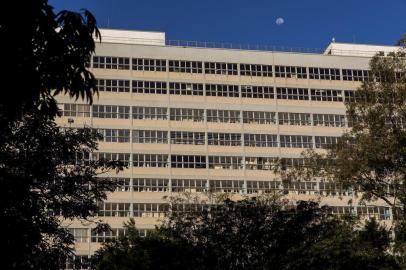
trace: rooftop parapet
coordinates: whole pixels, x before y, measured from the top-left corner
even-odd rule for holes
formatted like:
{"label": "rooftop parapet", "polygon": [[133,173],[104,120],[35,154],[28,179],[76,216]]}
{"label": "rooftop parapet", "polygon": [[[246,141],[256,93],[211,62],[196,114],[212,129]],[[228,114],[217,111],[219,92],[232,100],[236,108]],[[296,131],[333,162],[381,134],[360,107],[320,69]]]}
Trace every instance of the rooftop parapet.
{"label": "rooftop parapet", "polygon": [[205,48],[218,49],[239,50],[262,51],[276,52],[297,53],[319,54],[328,55],[348,56],[371,57],[379,53],[387,56],[387,53],[399,50],[402,47],[396,46],[374,45],[346,43],[331,42],[326,49],[314,49],[298,47],[290,47],[266,45],[232,44],[234,43],[220,42],[192,41],[174,40],[166,40],[165,33],[163,32],[157,32],[130,30],[104,29],[100,29],[103,43],[133,44],[148,45],[196,48]]}

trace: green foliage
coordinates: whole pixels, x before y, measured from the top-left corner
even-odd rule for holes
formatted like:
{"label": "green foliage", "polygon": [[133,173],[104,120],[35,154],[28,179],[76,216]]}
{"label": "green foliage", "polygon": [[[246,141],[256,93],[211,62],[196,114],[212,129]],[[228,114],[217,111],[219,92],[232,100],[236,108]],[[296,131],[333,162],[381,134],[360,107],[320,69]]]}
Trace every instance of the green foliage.
{"label": "green foliage", "polygon": [[15,122],[2,129],[2,137],[5,141],[0,147],[0,180],[2,188],[0,199],[0,227],[4,233],[3,238],[3,244],[7,247],[3,254],[2,264],[5,269],[58,269],[61,256],[66,256],[71,254],[72,237],[67,230],[61,228],[61,218],[68,219],[88,219],[97,209],[96,202],[106,197],[106,192],[114,189],[116,183],[106,180],[97,179],[95,175],[114,169],[120,169],[122,164],[102,160],[89,162],[77,162],[77,153],[90,153],[97,149],[96,139],[101,136],[89,129],[61,131],[51,119],[37,115],[23,117],[22,121]]}
{"label": "green foliage", "polygon": [[[353,127],[346,131],[336,145],[323,152],[311,150],[305,151],[302,155],[306,162],[304,166],[297,166],[287,169],[282,165],[275,170],[280,173],[284,181],[301,180],[309,180],[318,177],[342,184],[343,188],[352,188],[362,201],[382,200],[391,206],[394,219],[393,230],[395,237],[393,245],[385,247],[393,252],[401,266],[406,267],[404,259],[406,252],[405,222],[406,218],[406,72],[406,52],[404,48],[385,57],[375,56],[370,63],[370,77],[368,81],[364,81],[355,93],[354,99],[346,103],[347,117]],[[373,236],[371,240],[382,240],[377,230],[378,235]]]}
{"label": "green foliage", "polygon": [[106,245],[92,257],[93,263],[97,263],[97,269],[118,269],[123,270],[138,269],[143,270],[154,269],[158,270],[181,269],[197,269],[194,264],[197,253],[194,253],[194,250],[179,240],[167,237],[160,232],[156,231],[150,233],[145,237],[141,237],[136,229],[134,220],[132,219],[124,225],[127,230],[126,236]]}
{"label": "green foliage", "polygon": [[386,252],[389,242],[388,232],[375,221],[367,222],[364,228],[355,220],[351,218],[339,219],[331,215],[327,207],[321,207],[315,202],[300,202],[296,205],[273,199],[254,199],[236,201],[227,200],[222,203],[206,207],[203,211],[171,212],[166,222],[153,233],[144,238],[139,237],[136,231],[134,222],[127,224],[130,230],[127,236],[105,245],[94,257],[93,268],[99,270],[118,269],[288,269],[400,269],[393,257]]}
{"label": "green foliage", "polygon": [[0,101],[0,182],[2,186],[0,200],[0,225],[3,235],[2,269],[59,269],[61,258],[72,255],[73,236],[60,226],[62,219],[88,219],[97,209],[97,201],[106,198],[106,192],[113,190],[116,183],[95,178],[96,174],[115,169],[121,169],[121,164],[102,160],[84,163],[78,154],[89,154],[98,148],[96,141],[99,135],[87,129],[61,131],[52,120],[59,113],[54,95],[63,93],[77,99],[82,98],[91,103],[95,85],[94,75],[85,68],[95,48],[94,37],[100,38],[94,16],[84,9],[81,13],[65,11],[56,14],[46,0],[4,1],[0,10],[0,32],[2,39],[0,46],[0,53],[3,65],[2,74],[2,90],[3,97]]}
{"label": "green foliage", "polygon": [[0,99],[0,122],[18,118],[31,111],[39,108],[43,114],[53,117],[58,113],[54,95],[63,92],[74,98],[85,98],[91,102],[95,87],[95,79],[91,72],[86,69],[86,63],[90,61],[90,56],[95,48],[93,36],[99,37],[96,21],[92,14],[85,9],[80,13],[65,11],[55,14],[47,0],[30,0],[23,3],[16,1],[4,1],[0,13],[0,34],[2,38],[0,45],[0,56],[3,65],[2,78],[3,95],[8,97]]}
{"label": "green foliage", "polygon": [[306,180],[316,177],[320,177],[341,183],[345,187],[351,187],[362,193],[362,199],[367,201],[379,199],[383,200],[392,207],[396,219],[406,219],[406,189],[404,185],[406,178],[406,53],[404,49],[385,57],[375,56],[370,63],[370,80],[364,81],[355,94],[354,100],[347,103],[347,117],[352,124],[352,128],[346,131],[337,144],[323,153],[310,150],[302,154],[307,161],[306,166],[298,167],[291,169],[280,170],[283,177],[288,180],[295,178]]}

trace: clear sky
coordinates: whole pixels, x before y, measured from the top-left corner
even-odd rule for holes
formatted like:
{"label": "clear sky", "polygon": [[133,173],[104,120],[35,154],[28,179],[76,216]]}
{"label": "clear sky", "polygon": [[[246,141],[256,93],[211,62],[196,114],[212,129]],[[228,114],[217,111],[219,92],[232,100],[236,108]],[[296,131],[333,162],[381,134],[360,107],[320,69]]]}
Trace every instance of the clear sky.
{"label": "clear sky", "polygon": [[[50,4],[54,6],[56,11],[67,9],[77,11],[83,8],[90,10],[96,17],[100,27],[154,31],[166,31],[166,38],[172,40],[186,40],[227,42],[239,44],[254,44],[312,48],[324,48],[334,36],[337,42],[348,42],[393,45],[406,31],[406,0],[266,0],[49,0]],[[277,26],[276,21],[280,16],[285,22]]]}

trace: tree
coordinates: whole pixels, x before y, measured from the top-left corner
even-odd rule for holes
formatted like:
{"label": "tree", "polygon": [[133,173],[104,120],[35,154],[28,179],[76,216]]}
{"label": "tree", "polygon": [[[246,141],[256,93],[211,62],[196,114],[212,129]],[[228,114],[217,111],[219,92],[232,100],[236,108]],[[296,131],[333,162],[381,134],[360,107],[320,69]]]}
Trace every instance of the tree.
{"label": "tree", "polygon": [[[295,205],[272,198],[254,199],[238,201],[227,200],[215,205],[195,205],[186,207],[187,211],[178,212],[173,209],[180,209],[174,205],[166,221],[157,231],[145,238],[140,238],[135,232],[135,224],[131,223],[128,235],[108,244],[96,253],[92,267],[97,270],[114,269],[133,269],[141,265],[140,269],[286,269],[400,269],[392,256],[386,252],[389,244],[388,232],[375,221],[368,222],[365,227],[360,227],[354,218],[339,219],[331,215],[328,207],[321,207],[315,202],[299,202]],[[151,259],[159,261],[153,268],[150,263]],[[159,254],[165,254],[163,259]]]}
{"label": "tree", "polygon": [[278,170],[286,181],[293,179],[309,180],[315,177],[320,177],[341,183],[345,187],[350,187],[362,194],[361,199],[365,201],[381,199],[391,206],[396,220],[406,218],[406,157],[406,52],[404,49],[386,56],[375,56],[370,63],[369,80],[363,82],[355,93],[353,99],[346,103],[347,117],[352,127],[344,133],[337,144],[323,152],[307,151],[302,154],[306,162],[305,166],[297,166],[290,170],[281,165]]}
{"label": "tree", "polygon": [[287,169],[283,164],[283,160],[277,170],[285,181],[298,180],[310,180],[318,177],[342,184],[343,188],[352,188],[360,196],[361,202],[383,200],[391,207],[394,220],[392,230],[395,236],[391,248],[400,264],[405,268],[406,240],[406,125],[406,52],[404,48],[385,56],[374,56],[370,62],[369,80],[362,82],[361,86],[355,92],[353,99],[346,103],[347,117],[352,127],[343,134],[336,145],[330,147],[324,152],[318,152],[311,150],[305,151],[302,155],[305,161],[304,165]]}
{"label": "tree", "polygon": [[404,36],[398,41],[396,45],[406,47],[406,33],[402,35]]}
{"label": "tree", "polygon": [[60,130],[52,120],[59,114],[54,96],[63,93],[75,98],[86,99],[90,104],[95,91],[95,78],[86,66],[95,48],[94,38],[100,37],[94,16],[86,10],[78,13],[63,10],[56,15],[47,0],[33,0],[22,3],[17,1],[5,1],[0,12],[0,32],[2,39],[0,46],[0,53],[3,65],[2,76],[3,97],[0,102],[0,181],[2,188],[0,203],[0,227],[3,233],[3,243],[6,248],[2,253],[2,267],[6,269],[59,269],[60,259],[72,255],[73,236],[61,226],[61,219],[88,219],[97,209],[97,202],[105,198],[107,192],[113,190],[116,183],[95,178],[96,175],[113,169],[121,169],[121,164],[104,160],[85,162],[87,156],[97,149],[96,141],[100,136],[86,128],[82,130]]}
{"label": "tree", "polygon": [[26,113],[38,108],[43,113],[52,117],[58,112],[54,96],[62,92],[76,98],[85,98],[91,102],[95,87],[95,80],[93,74],[85,68],[95,48],[94,37],[100,37],[95,18],[89,11],[85,10],[81,13],[62,11],[56,15],[47,0],[33,0],[22,3],[16,1],[5,1],[0,12],[0,34],[2,38],[0,45],[0,56],[3,64],[2,79],[3,95],[8,97],[0,99],[0,123],[22,117]]}
{"label": "tree", "polygon": [[199,269],[195,263],[195,259],[198,255],[192,247],[178,239],[167,237],[158,231],[149,232],[146,237],[141,237],[135,226],[135,221],[132,219],[123,226],[127,230],[126,235],[120,238],[116,241],[111,242],[107,244],[92,257],[92,262],[97,265],[97,269],[112,269],[129,270],[134,269],[147,270],[152,269],[156,270],[185,269]]}
{"label": "tree", "polygon": [[115,189],[115,183],[108,180],[95,178],[95,176],[113,169],[121,169],[121,164],[104,160],[92,161],[86,161],[86,157],[98,148],[96,141],[100,136],[90,129],[62,131],[54,122],[41,115],[24,116],[22,121],[12,123],[10,127],[11,132],[3,135],[8,143],[0,144],[0,178],[2,189],[0,200],[0,228],[4,232],[3,243],[6,248],[2,253],[2,264],[5,269],[59,269],[60,259],[72,255],[73,236],[65,229],[61,227],[61,219],[89,219],[97,210],[97,202],[106,198],[106,192]]}

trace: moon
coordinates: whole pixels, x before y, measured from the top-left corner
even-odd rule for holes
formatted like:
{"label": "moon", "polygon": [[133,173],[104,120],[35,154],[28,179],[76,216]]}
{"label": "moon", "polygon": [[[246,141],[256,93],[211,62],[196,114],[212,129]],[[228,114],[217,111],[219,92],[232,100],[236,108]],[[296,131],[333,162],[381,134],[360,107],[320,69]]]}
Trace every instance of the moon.
{"label": "moon", "polygon": [[278,26],[284,24],[284,19],[282,17],[278,17],[275,22]]}

